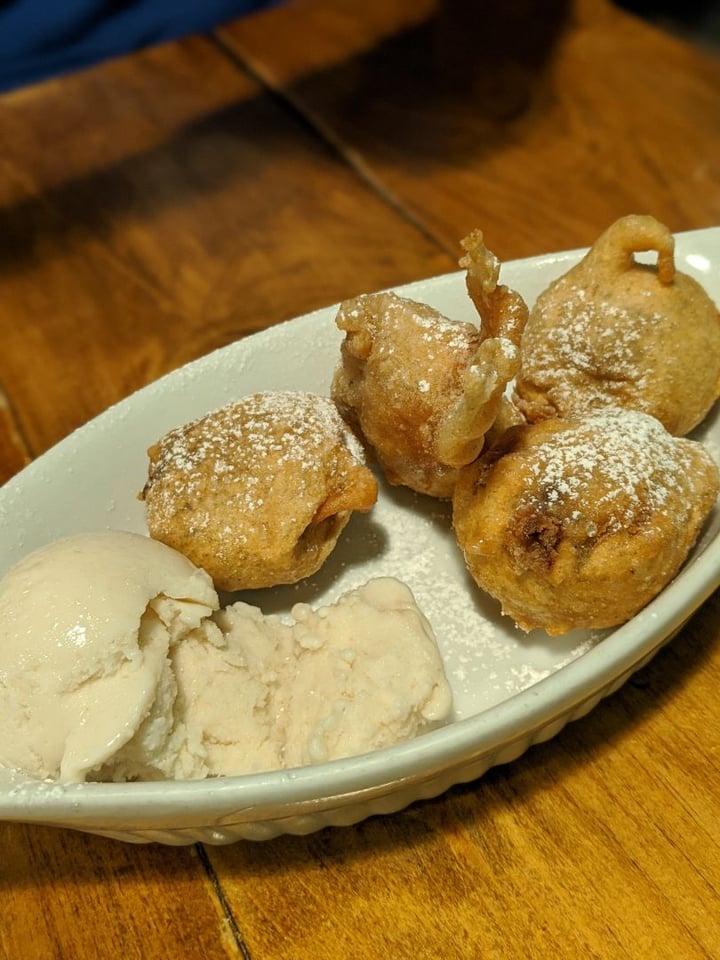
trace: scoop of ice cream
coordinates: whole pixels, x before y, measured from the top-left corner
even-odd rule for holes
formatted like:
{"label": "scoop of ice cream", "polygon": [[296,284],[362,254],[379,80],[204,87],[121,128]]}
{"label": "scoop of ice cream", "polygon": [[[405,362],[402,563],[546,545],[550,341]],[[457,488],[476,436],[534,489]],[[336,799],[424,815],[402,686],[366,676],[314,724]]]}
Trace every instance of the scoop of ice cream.
{"label": "scoop of ice cream", "polygon": [[116,780],[240,775],[300,766],[357,755],[411,738],[449,718],[452,696],[432,629],[418,607],[409,588],[394,578],[380,578],[345,594],[334,604],[314,609],[302,603],[295,606],[289,619],[263,615],[259,609],[240,601],[219,612],[172,647],[169,654],[177,687],[174,710],[175,726],[164,755],[146,749],[136,736],[112,758],[100,778]]}
{"label": "scoop of ice cream", "polygon": [[452,705],[452,696],[431,626],[420,610],[409,587],[394,578],[380,578],[342,596],[336,604],[315,611],[303,604],[293,608],[296,667],[293,682],[288,685],[281,715],[285,726],[284,765],[289,767],[357,755],[410,739],[447,719]]}
{"label": "scoop of ice cream", "polygon": [[176,551],[144,536],[123,532],[78,534],[57,541],[26,556],[0,582],[0,719],[3,728],[0,762],[39,778],[81,781],[91,776],[135,738],[144,755],[167,755],[174,730],[173,707],[177,694],[176,681],[167,657],[170,647],[202,624],[219,603],[209,576]]}

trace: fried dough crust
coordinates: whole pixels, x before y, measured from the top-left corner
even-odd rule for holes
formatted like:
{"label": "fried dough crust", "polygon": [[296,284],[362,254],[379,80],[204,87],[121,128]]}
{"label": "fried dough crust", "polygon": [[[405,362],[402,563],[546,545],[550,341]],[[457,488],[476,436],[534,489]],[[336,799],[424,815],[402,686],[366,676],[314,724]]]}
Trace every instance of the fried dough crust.
{"label": "fried dough crust", "polygon": [[[720,393],[720,314],[708,294],[693,278],[675,269],[674,240],[669,229],[650,216],[630,215],[616,221],[600,236],[582,261],[554,282],[538,297],[522,336],[520,367],[516,383],[516,403],[530,423],[549,417],[562,417],[602,406],[622,406],[655,415],[673,435],[684,436],[704,418]],[[637,262],[635,253],[654,250],[658,261],[653,265]]]}
{"label": "fried dough crust", "polygon": [[479,586],[501,602],[502,611],[525,631],[540,628],[554,636],[578,628],[608,628],[625,622],[643,608],[673,577],[688,555],[718,494],[718,469],[700,443],[672,437],[657,420],[641,412],[608,408],[597,413],[568,420],[553,419],[513,428],[475,463],[464,470],[456,487],[453,503],[453,525],[469,571]]}
{"label": "fried dough crust", "polygon": [[484,245],[481,231],[476,231],[462,242],[466,253],[460,262],[466,269],[467,288],[480,315],[482,326],[452,321],[428,305],[390,293],[368,294],[342,303],[335,323],[345,334],[331,392],[345,418],[354,425],[372,449],[390,484],[404,485],[433,497],[450,498],[460,468],[478,457],[496,420],[505,425],[522,419],[504,395],[506,387],[518,370],[518,345],[528,311],[520,295],[498,283],[499,263]]}
{"label": "fried dough crust", "polygon": [[169,432],[149,449],[149,478],[140,496],[145,502],[149,534],[180,551],[210,574],[219,590],[233,591],[292,583],[315,573],[332,552],[353,511],[367,512],[377,499],[377,482],[365,463],[363,449],[329,398],[304,393],[272,392],[250,395]]}

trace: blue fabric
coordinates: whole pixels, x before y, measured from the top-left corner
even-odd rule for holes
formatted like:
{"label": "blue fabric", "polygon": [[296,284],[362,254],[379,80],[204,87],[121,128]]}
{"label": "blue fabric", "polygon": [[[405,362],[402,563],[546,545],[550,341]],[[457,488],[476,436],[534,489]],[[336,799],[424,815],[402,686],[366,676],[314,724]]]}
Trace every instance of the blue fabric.
{"label": "blue fabric", "polygon": [[0,90],[6,90],[87,66],[107,58],[178,37],[208,30],[219,24],[261,8],[273,5],[278,0],[104,0],[0,0]]}

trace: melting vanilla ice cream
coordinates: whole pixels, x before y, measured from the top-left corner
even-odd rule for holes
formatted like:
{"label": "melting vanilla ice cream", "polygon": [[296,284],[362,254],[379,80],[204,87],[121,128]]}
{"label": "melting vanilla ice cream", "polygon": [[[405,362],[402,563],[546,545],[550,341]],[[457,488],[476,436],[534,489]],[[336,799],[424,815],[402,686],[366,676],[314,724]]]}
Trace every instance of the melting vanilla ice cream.
{"label": "melting vanilla ice cream", "polygon": [[376,579],[317,611],[298,603],[287,622],[241,602],[219,611],[217,594],[208,575],[170,547],[135,533],[107,532],[66,537],[27,556],[0,581],[0,718],[4,732],[0,748],[0,765],[21,769],[33,777],[60,781],[190,779],[265,771],[352,756],[405,740],[448,719],[452,696],[430,625],[417,607],[410,589],[393,578]]}
{"label": "melting vanilla ice cream", "polygon": [[180,554],[162,544],[136,534],[115,532],[77,535],[57,541],[25,557],[0,581],[0,721],[4,733],[0,741],[0,763],[20,768],[35,777],[71,781],[84,780],[137,736],[148,753],[162,754],[168,750],[173,724],[172,706],[177,695],[176,682],[168,658],[170,647],[200,625],[219,604],[210,577]]}
{"label": "melting vanilla ice cream", "polygon": [[[301,766],[360,754],[406,740],[447,720],[452,706],[452,696],[431,627],[420,611],[409,588],[396,579],[382,577],[344,595],[334,604],[314,610],[304,604],[294,606],[289,624],[274,616],[264,617],[257,608],[236,602],[215,616],[223,641],[212,647],[193,634],[178,647],[175,662],[186,713],[204,733],[204,755],[210,771],[221,775]],[[214,679],[210,685],[202,680],[210,673]]]}

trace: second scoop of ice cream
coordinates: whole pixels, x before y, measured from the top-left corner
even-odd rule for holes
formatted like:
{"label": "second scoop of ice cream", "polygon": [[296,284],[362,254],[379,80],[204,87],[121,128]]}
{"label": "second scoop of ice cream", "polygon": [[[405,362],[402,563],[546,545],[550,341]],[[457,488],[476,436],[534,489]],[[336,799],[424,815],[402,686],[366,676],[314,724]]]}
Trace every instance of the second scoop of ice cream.
{"label": "second scoop of ice cream", "polygon": [[[222,645],[211,647],[192,635],[176,650],[176,673],[186,703],[185,710],[203,732],[206,762],[213,774],[232,774],[306,765],[360,754],[406,740],[448,719],[453,700],[432,630],[407,586],[394,578],[379,578],[343,595],[335,604],[314,610],[305,604],[294,606],[290,623],[263,616],[257,608],[237,602],[214,617],[222,632]],[[209,674],[214,678],[210,685],[203,680]]]}
{"label": "second scoop of ice cream", "polygon": [[432,630],[407,586],[393,578],[380,578],[343,595],[335,604],[316,609],[296,604],[287,623],[241,601],[218,612],[171,649],[170,656],[177,687],[174,739],[183,746],[158,757],[139,752],[133,740],[100,773],[100,779],[192,778],[253,773],[317,763],[357,755],[404,741],[448,719],[453,700]]}

